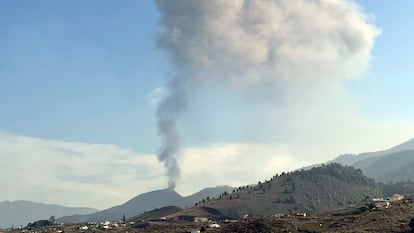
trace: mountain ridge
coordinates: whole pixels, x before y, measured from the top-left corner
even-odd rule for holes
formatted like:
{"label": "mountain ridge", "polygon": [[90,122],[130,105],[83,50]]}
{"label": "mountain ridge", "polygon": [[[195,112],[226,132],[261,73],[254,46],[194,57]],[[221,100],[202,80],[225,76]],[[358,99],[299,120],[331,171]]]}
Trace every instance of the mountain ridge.
{"label": "mountain ridge", "polygon": [[0,228],[9,228],[13,226],[17,227],[41,219],[48,219],[52,216],[59,217],[67,215],[79,213],[80,214],[87,214],[95,212],[99,210],[93,208],[79,207],[70,207],[54,204],[48,204],[37,202],[28,201],[26,200],[10,201],[6,201],[0,202]]}
{"label": "mountain ridge", "polygon": [[340,209],[360,202],[368,197],[379,197],[383,195],[373,180],[365,176],[360,169],[356,169],[348,166],[343,166],[337,163],[333,163],[308,170],[295,171],[273,176],[270,180],[266,180],[253,186],[243,186],[238,188],[231,193],[224,193],[218,198],[205,202],[200,203],[194,207],[183,210],[167,217],[167,218],[178,219],[189,216],[200,217],[205,217],[219,220],[225,218],[233,218],[237,219],[242,217],[246,214],[252,215],[269,216],[277,214],[285,214],[292,210],[300,212],[315,213]]}
{"label": "mountain ridge", "polygon": [[171,206],[171,205],[183,208],[194,205],[193,204],[197,201],[208,196],[217,196],[226,191],[232,190],[233,188],[229,186],[218,186],[216,187],[203,189],[189,196],[182,196],[173,190],[165,189],[157,190],[139,194],[123,204],[115,206],[109,208],[92,214],[84,215],[65,216],[57,219],[58,222],[65,222],[70,223],[94,221],[119,220],[123,218],[124,213],[127,218],[133,217],[150,210],[165,206]]}
{"label": "mountain ridge", "polygon": [[409,168],[414,165],[414,137],[404,142],[385,150],[383,150],[372,152],[365,152],[357,154],[342,154],[333,159],[326,162],[301,168],[306,170],[323,164],[338,163],[361,169],[367,176],[374,179],[378,182],[399,182],[402,180],[414,180],[414,170]]}
{"label": "mountain ridge", "polygon": [[[392,147],[388,149],[371,152],[365,152],[357,154],[342,154],[338,156],[334,159],[328,162],[337,162],[343,164],[350,165],[356,162],[369,158],[376,157],[399,152],[407,150],[414,150],[414,138],[413,138],[404,142]],[[350,160],[347,162],[345,161]]]}

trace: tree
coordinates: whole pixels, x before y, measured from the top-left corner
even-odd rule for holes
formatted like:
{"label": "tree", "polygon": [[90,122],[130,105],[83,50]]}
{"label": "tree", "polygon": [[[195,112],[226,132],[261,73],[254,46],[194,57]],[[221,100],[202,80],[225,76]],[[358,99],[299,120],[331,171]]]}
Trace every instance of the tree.
{"label": "tree", "polygon": [[376,208],[376,206],[374,202],[370,202],[368,205],[368,207],[371,211],[372,210]]}
{"label": "tree", "polygon": [[50,215],[49,222],[52,224],[54,224],[56,220],[55,216],[53,214],[51,217]]}
{"label": "tree", "polygon": [[411,232],[414,232],[414,218],[411,218],[410,222],[409,223],[410,228],[411,226]]}

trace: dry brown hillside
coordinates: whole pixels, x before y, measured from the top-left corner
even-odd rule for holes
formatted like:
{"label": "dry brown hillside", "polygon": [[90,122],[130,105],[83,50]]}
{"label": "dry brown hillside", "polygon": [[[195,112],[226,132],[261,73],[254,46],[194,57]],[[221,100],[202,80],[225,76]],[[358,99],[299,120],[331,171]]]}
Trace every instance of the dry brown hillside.
{"label": "dry brown hillside", "polygon": [[180,215],[185,216],[205,216],[213,219],[228,218],[240,218],[246,214],[266,216],[283,213],[288,213],[289,211],[300,212],[315,213],[329,211],[348,207],[369,197],[377,197],[382,196],[381,192],[377,187],[374,181],[363,175],[361,170],[350,167],[337,164],[331,164],[319,167],[304,171],[298,171],[276,175],[270,179],[253,186],[240,187],[236,189],[231,193],[223,193],[219,198],[210,200],[203,200],[193,207],[174,214],[168,217],[177,219]]}

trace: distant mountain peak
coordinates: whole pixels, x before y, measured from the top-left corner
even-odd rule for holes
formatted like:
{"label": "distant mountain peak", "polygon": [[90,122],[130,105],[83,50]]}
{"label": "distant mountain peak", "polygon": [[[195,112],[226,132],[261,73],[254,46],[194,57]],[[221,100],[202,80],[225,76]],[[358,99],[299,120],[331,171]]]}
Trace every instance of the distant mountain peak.
{"label": "distant mountain peak", "polygon": [[59,222],[83,222],[94,221],[117,220],[121,219],[124,214],[128,217],[133,217],[145,212],[161,207],[174,205],[182,208],[191,206],[195,203],[208,196],[211,197],[218,196],[225,191],[231,190],[231,186],[219,186],[212,188],[206,188],[194,194],[184,197],[182,196],[174,190],[168,189],[164,189],[156,190],[140,194],[123,204],[92,214],[88,215],[67,216],[56,220]]}
{"label": "distant mountain peak", "polygon": [[0,228],[7,228],[12,226],[12,225],[16,226],[25,225],[30,222],[32,222],[41,219],[47,219],[53,215],[59,217],[67,215],[80,214],[87,214],[92,213],[98,211],[98,210],[90,208],[68,207],[58,205],[54,204],[47,204],[34,202],[23,200],[11,201],[7,200],[7,201],[0,202]]}
{"label": "distant mountain peak", "polygon": [[401,150],[414,149],[414,138],[412,138],[398,145],[393,147],[390,149],[388,150]]}
{"label": "distant mountain peak", "polygon": [[[329,163],[338,163],[351,166],[362,169],[365,174],[370,177],[382,182],[390,182],[388,181],[398,182],[402,180],[414,180],[414,171],[412,168],[414,165],[414,137],[404,142],[388,149],[380,151],[360,153],[356,155],[352,154],[344,154],[340,155],[333,160],[326,162]],[[306,167],[308,169],[316,165],[312,166]]]}

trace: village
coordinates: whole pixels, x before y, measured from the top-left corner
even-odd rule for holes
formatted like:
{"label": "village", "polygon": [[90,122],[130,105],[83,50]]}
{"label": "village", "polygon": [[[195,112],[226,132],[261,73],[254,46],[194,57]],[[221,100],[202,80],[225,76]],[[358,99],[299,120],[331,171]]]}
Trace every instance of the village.
{"label": "village", "polygon": [[[400,215],[408,211],[402,209],[410,207],[409,211],[414,213],[413,208],[412,196],[407,196],[395,194],[390,197],[384,198],[374,198],[370,199],[364,204],[343,210],[340,210],[329,213],[310,214],[303,212],[298,212],[290,211],[284,214],[276,214],[267,217],[251,216],[247,214],[240,219],[228,219],[219,221],[211,220],[205,217],[183,217],[179,219],[171,219],[163,216],[158,218],[145,221],[129,221],[125,218],[119,221],[86,222],[81,224],[65,223],[52,223],[47,220],[40,220],[30,224],[28,226],[15,229],[8,229],[4,232],[0,231],[0,233],[74,233],[103,232],[184,232],[188,233],[211,232],[230,232],[225,229],[235,229],[235,226],[250,224],[258,224],[257,221],[263,221],[263,224],[279,224],[282,228],[287,226],[294,225],[296,229],[303,228],[319,229],[322,232],[333,227],[344,227],[353,221],[358,220],[357,216],[366,216],[380,214],[388,221],[392,220],[385,217],[388,214]],[[355,219],[351,221],[348,219]]]}
{"label": "village", "polygon": [[399,201],[400,201],[404,199],[404,195],[399,194],[395,194],[390,197],[384,198],[373,198],[372,201],[375,205],[376,208],[389,208],[392,202]]}

